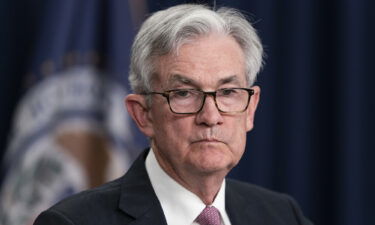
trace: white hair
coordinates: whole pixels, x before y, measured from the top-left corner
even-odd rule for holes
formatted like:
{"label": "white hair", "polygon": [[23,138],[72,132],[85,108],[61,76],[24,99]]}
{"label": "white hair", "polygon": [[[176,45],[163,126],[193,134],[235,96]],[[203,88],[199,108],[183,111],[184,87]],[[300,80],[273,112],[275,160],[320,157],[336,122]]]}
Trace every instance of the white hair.
{"label": "white hair", "polygon": [[135,38],[132,48],[131,63],[130,67],[129,80],[131,87],[135,93],[142,93],[151,91],[152,81],[152,77],[155,72],[155,65],[158,57],[172,53],[176,53],[181,45],[201,36],[215,33],[227,35],[234,38],[244,52],[246,67],[246,78],[249,86],[253,85],[262,65],[262,60],[263,50],[261,42],[255,30],[242,13],[234,9],[222,7],[217,10],[213,10],[204,5],[188,4],[183,4],[166,9],[155,13],[144,22]]}

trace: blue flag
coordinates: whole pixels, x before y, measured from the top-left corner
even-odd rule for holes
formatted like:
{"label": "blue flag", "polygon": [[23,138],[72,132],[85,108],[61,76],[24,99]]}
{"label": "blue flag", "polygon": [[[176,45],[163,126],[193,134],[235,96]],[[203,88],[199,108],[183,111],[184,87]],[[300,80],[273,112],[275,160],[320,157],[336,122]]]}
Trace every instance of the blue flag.
{"label": "blue flag", "polygon": [[40,20],[36,27],[37,31],[28,73],[25,79],[28,83],[28,88],[18,105],[14,119],[9,143],[5,155],[2,169],[5,174],[0,193],[0,225],[25,225],[32,224],[36,216],[42,211],[66,196],[88,188],[94,187],[120,176],[127,170],[131,162],[140,150],[139,146],[145,141],[136,133],[124,106],[123,101],[128,91],[127,76],[131,43],[135,30],[128,1],[115,0],[111,1],[93,0],[58,0],[43,2]]}

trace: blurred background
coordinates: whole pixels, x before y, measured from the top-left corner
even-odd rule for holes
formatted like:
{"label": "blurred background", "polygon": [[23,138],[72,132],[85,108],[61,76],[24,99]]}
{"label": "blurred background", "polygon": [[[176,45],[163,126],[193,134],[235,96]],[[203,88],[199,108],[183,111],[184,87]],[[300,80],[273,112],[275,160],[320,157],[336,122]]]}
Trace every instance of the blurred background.
{"label": "blurred background", "polygon": [[262,88],[261,100],[255,120],[255,129],[248,134],[247,148],[241,163],[230,173],[232,177],[291,195],[299,202],[306,216],[316,224],[339,225],[375,225],[375,176],[375,96],[373,87],[375,83],[375,2],[371,0],[219,0],[215,1],[143,0],[29,0],[17,1],[3,0],[0,4],[0,158],[1,162],[0,185],[0,225],[30,225],[39,213],[62,198],[120,176],[126,171],[134,159],[147,145],[147,141],[130,120],[123,105],[124,96],[130,91],[127,76],[131,43],[140,23],[152,12],[181,3],[203,3],[213,7],[227,6],[237,8],[246,14],[257,30],[265,47],[265,66],[256,83]]}

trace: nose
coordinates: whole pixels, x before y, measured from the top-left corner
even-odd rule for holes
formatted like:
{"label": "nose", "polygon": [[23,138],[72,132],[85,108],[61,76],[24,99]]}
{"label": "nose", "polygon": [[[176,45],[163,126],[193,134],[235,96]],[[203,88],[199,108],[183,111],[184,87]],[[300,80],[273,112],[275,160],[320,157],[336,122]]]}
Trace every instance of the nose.
{"label": "nose", "polygon": [[196,114],[196,120],[197,124],[202,125],[209,126],[209,127],[223,123],[223,117],[219,111],[217,107],[213,96],[207,95],[203,106],[201,110],[201,111]]}

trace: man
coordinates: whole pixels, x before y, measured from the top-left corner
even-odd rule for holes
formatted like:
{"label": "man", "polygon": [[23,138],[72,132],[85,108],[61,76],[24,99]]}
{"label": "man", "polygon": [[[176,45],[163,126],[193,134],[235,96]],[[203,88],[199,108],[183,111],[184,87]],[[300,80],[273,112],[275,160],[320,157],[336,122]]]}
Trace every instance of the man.
{"label": "man", "polygon": [[67,199],[41,214],[36,221],[35,225],[56,224],[94,225],[99,224],[137,224],[152,225],[156,224],[185,225],[197,224],[224,225],[234,224],[278,225],[311,224],[302,214],[296,203],[288,196],[276,193],[252,185],[224,178],[239,161],[245,149],[246,133],[253,128],[254,115],[259,100],[260,88],[253,85],[262,63],[262,46],[254,29],[239,12],[232,9],[224,8],[214,11],[200,5],[180,5],[156,13],[144,22],[133,44],[130,75],[129,79],[135,94],[128,95],[125,100],[128,111],[142,132],[150,138],[151,148],[142,153],[124,177],[98,188],[87,191]]}

